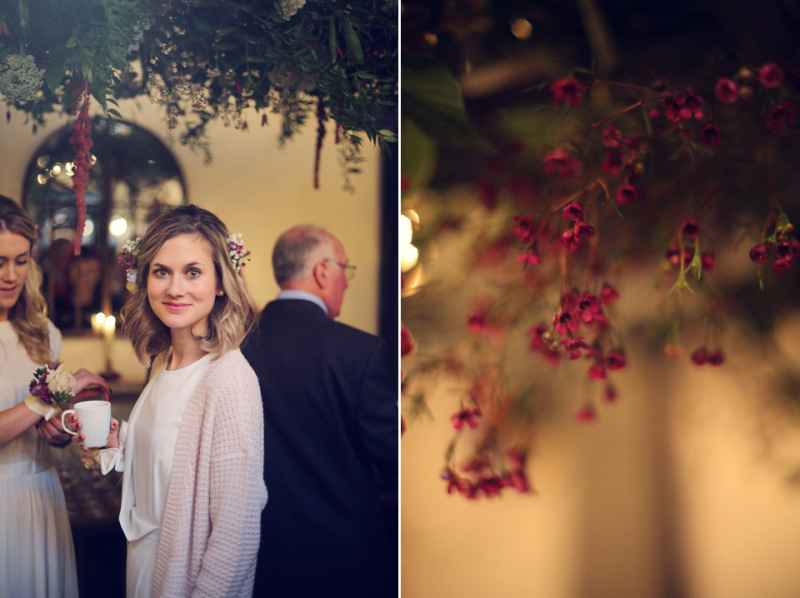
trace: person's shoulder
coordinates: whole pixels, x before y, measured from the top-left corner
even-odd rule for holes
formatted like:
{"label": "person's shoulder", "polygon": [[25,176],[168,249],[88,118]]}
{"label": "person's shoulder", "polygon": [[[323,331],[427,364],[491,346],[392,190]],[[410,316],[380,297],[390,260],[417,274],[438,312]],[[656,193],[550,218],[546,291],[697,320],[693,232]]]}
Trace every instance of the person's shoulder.
{"label": "person's shoulder", "polygon": [[356,342],[367,345],[377,345],[382,342],[381,338],[375,335],[339,321],[327,319],[328,326],[332,333],[349,340],[352,342]]}
{"label": "person's shoulder", "polygon": [[225,385],[235,384],[246,384],[255,383],[257,386],[257,379],[256,374],[239,348],[228,351],[221,355],[212,359],[209,365],[208,376],[210,383],[215,384],[221,383]]}

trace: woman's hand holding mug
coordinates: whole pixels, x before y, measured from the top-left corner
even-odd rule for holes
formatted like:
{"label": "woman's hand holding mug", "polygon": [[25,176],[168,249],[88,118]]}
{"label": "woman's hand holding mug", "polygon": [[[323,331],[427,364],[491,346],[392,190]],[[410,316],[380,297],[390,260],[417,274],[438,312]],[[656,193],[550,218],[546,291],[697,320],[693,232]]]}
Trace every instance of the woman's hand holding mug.
{"label": "woman's hand holding mug", "polygon": [[[111,405],[107,400],[87,400],[76,403],[73,409],[65,410],[61,416],[61,422],[67,432],[78,437],[77,439],[83,442],[84,448],[98,448],[107,446],[112,428]],[[73,424],[77,418],[76,431],[71,430],[66,424],[65,417],[69,414],[74,414],[70,420]],[[116,419],[113,424],[116,428]]]}

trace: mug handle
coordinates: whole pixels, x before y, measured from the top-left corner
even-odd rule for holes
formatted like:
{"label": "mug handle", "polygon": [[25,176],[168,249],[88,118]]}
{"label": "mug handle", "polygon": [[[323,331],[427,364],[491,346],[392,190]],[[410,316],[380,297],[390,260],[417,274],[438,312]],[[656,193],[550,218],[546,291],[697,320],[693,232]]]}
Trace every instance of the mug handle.
{"label": "mug handle", "polygon": [[61,417],[62,428],[67,432],[72,435],[77,435],[80,433],[78,432],[74,432],[67,427],[64,421],[64,417],[68,414],[71,413],[75,413],[74,409],[69,409],[64,411],[63,410]]}

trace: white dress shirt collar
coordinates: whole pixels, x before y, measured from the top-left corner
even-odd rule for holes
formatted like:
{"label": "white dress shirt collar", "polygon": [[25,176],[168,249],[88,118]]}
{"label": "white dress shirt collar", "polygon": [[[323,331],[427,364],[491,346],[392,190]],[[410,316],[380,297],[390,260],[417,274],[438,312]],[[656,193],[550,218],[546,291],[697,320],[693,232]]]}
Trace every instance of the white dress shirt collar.
{"label": "white dress shirt collar", "polygon": [[281,290],[276,298],[277,300],[292,299],[297,299],[309,301],[319,306],[324,312],[327,317],[329,313],[327,307],[321,298],[307,291],[290,289],[288,290]]}

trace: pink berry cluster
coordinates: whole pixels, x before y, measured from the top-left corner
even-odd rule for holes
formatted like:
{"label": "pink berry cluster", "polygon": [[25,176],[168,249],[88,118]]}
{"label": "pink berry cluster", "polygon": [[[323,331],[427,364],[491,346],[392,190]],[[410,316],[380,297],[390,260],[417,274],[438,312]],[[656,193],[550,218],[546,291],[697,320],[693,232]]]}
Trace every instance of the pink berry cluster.
{"label": "pink berry cluster", "polygon": [[447,466],[440,476],[447,484],[447,494],[458,493],[469,499],[477,499],[482,495],[487,498],[497,497],[503,489],[510,488],[514,489],[521,493],[527,493],[531,491],[525,471],[527,455],[524,451],[517,449],[510,449],[503,454],[502,462],[495,467],[487,454],[479,454],[461,468],[461,473],[457,472],[454,467]]}

